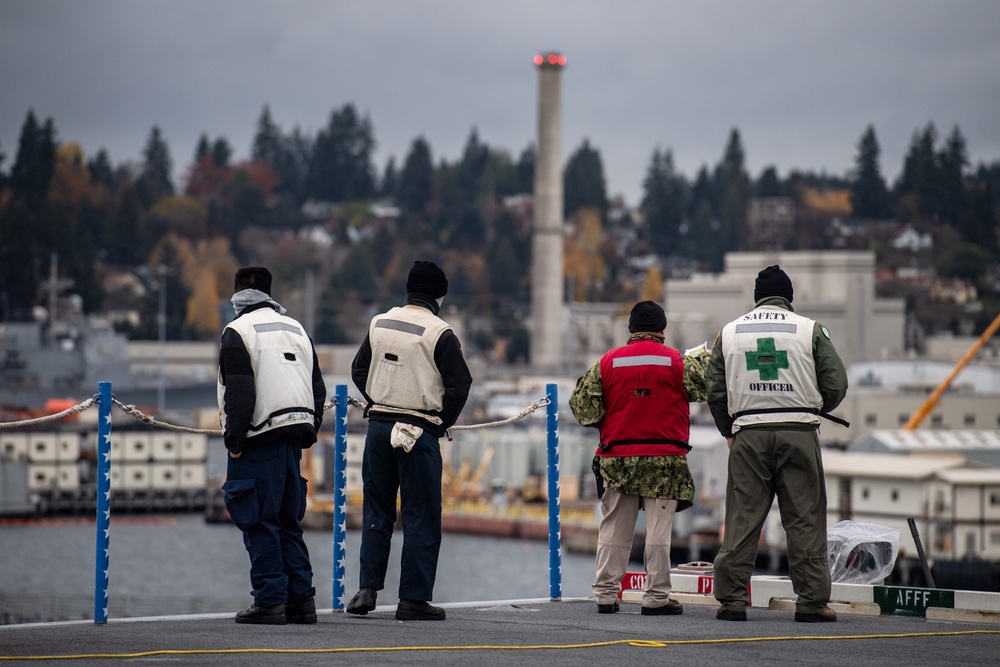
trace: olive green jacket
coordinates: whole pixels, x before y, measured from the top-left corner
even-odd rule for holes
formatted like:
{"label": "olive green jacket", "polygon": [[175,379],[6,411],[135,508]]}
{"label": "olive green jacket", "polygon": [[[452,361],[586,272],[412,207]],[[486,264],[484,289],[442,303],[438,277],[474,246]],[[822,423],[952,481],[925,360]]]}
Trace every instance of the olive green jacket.
{"label": "olive green jacket", "polygon": [[[812,338],[812,351],[815,364],[818,388],[823,400],[822,411],[829,412],[836,408],[846,396],[848,385],[848,380],[845,368],[832,342],[828,329],[820,324],[815,322]],[[733,416],[729,413],[725,363],[721,330],[715,342],[706,373],[706,381],[708,392],[707,401],[718,429],[724,437],[732,437]],[[757,302],[756,307],[765,306],[776,306],[794,312],[790,303],[782,297],[768,297]],[[789,429],[803,429],[803,424],[781,423],[770,423],[765,425],[750,426],[746,428]],[[805,425],[811,429],[814,425]]]}

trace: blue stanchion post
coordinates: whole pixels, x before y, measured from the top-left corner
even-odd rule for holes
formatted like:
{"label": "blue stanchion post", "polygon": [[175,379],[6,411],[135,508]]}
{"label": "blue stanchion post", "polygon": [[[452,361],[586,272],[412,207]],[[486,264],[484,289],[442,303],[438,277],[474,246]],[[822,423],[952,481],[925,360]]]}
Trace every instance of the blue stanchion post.
{"label": "blue stanchion post", "polygon": [[96,521],[96,541],[94,615],[94,624],[106,624],[108,616],[109,586],[109,541],[111,482],[111,430],[112,386],[110,382],[99,382],[99,408],[97,450]]}
{"label": "blue stanchion post", "polygon": [[558,392],[556,384],[551,383],[546,385],[546,393],[549,403],[546,409],[547,421],[547,476],[549,524],[549,558],[550,580],[550,599],[561,600],[561,530],[559,484],[558,414]]}
{"label": "blue stanchion post", "polygon": [[345,605],[346,550],[346,448],[347,416],[348,403],[347,385],[340,384],[335,387],[336,404],[335,409],[334,485],[333,530],[333,561],[332,606],[333,611],[344,611]]}

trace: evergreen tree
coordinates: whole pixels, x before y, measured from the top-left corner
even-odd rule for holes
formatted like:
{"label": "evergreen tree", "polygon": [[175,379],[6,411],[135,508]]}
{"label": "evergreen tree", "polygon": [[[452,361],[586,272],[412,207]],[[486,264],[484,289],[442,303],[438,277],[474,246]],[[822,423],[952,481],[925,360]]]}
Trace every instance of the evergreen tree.
{"label": "evergreen tree", "polygon": [[21,130],[17,155],[10,176],[10,186],[14,196],[20,198],[35,214],[39,214],[46,198],[54,171],[57,144],[55,128],[51,117],[40,127],[34,115],[30,110]]}
{"label": "evergreen tree", "polygon": [[55,170],[57,142],[55,126],[50,118],[40,126],[33,112],[29,111],[21,130],[17,153],[9,179],[10,198],[0,211],[0,314],[3,319],[27,319],[35,302],[37,289],[43,271],[47,270],[50,248],[46,247],[44,237],[47,220],[43,219],[46,202]]}
{"label": "evergreen tree", "polygon": [[219,137],[213,143],[211,149],[211,157],[216,167],[224,169],[229,168],[231,157],[233,152],[231,147],[225,138]]}
{"label": "evergreen tree", "polygon": [[939,173],[939,180],[937,192],[939,198],[936,208],[943,220],[955,224],[963,214],[966,207],[966,200],[965,171],[969,164],[966,142],[957,124],[946,140],[943,148],[938,155]]}
{"label": "evergreen tree", "polygon": [[142,204],[140,193],[136,183],[126,182],[120,189],[108,226],[109,230],[106,239],[105,248],[109,263],[124,266],[135,266],[145,261],[156,240],[151,237],[148,220]]}
{"label": "evergreen tree", "polygon": [[91,182],[97,184],[104,186],[108,191],[113,193],[117,187],[117,178],[111,163],[110,158],[106,150],[102,148],[98,152],[94,158],[88,162],[88,169],[90,174]]}
{"label": "evergreen tree", "polygon": [[581,145],[570,158],[564,171],[564,216],[569,217],[580,208],[591,207],[598,209],[603,220],[608,208],[605,177],[600,153],[589,145],[589,140],[585,139]]}
{"label": "evergreen tree", "polygon": [[[745,170],[745,156],[738,130],[734,128],[730,134],[722,161],[716,168],[714,178],[714,188],[718,198],[717,202],[720,227],[720,249],[724,251],[739,250],[743,248],[743,235],[745,223],[747,202],[749,195],[749,178]],[[713,269],[722,270],[721,253],[717,261],[713,262]]]}
{"label": "evergreen tree", "polygon": [[873,125],[869,125],[859,141],[855,169],[852,182],[851,202],[854,215],[861,218],[876,219],[885,219],[891,217],[891,209],[889,195],[880,167],[880,148]]}
{"label": "evergreen tree", "polygon": [[533,192],[534,186],[534,174],[536,158],[536,153],[535,146],[532,144],[525,148],[521,153],[518,159],[516,167],[518,178],[518,188],[517,192],[524,193],[528,193]]}
{"label": "evergreen tree", "polygon": [[683,214],[683,182],[675,172],[672,150],[661,151],[658,147],[653,153],[643,184],[643,197],[641,205],[644,212],[650,241],[658,255],[665,257],[677,253],[680,237],[680,230]]}
{"label": "evergreen tree", "polygon": [[775,167],[773,166],[767,166],[761,173],[753,188],[755,196],[762,198],[779,197],[784,196],[785,192]]}
{"label": "evergreen tree", "polygon": [[1000,226],[1000,208],[996,204],[992,185],[989,181],[977,178],[971,180],[965,194],[969,203],[963,208],[957,223],[957,228],[967,243],[971,244],[992,256],[994,261],[1000,259],[1000,246],[998,246],[998,226]]}
{"label": "evergreen tree", "polygon": [[426,209],[433,195],[434,177],[434,169],[430,146],[424,137],[418,137],[414,141],[407,156],[400,176],[397,202],[403,212],[423,218],[427,213]]}
{"label": "evergreen tree", "polygon": [[143,152],[144,161],[142,175],[136,185],[145,208],[151,207],[155,202],[174,194],[174,188],[171,180],[172,162],[168,145],[162,135],[159,127],[154,125],[149,136]]}
{"label": "evergreen tree", "polygon": [[285,137],[273,120],[268,106],[265,105],[257,122],[257,127],[251,151],[252,160],[266,163],[278,177],[274,193],[280,197],[286,197],[296,204],[301,204],[306,198],[305,181],[312,156],[312,141],[296,128],[292,135]]}
{"label": "evergreen tree", "polygon": [[340,110],[332,112],[327,127],[317,135],[309,167],[307,180],[309,196],[316,199],[334,202],[370,199],[375,193],[375,173],[372,159],[375,143],[371,121],[366,117],[359,117],[353,105],[347,104]]}
{"label": "evergreen tree", "polygon": [[276,171],[282,158],[283,140],[280,129],[273,121],[269,107],[265,105],[258,119],[256,132],[253,141],[251,152],[252,159],[265,161]]}
{"label": "evergreen tree", "polygon": [[483,193],[483,179],[490,157],[490,151],[488,146],[480,141],[477,130],[473,128],[464,147],[462,157],[456,166],[457,183],[464,199],[473,205]]}
{"label": "evergreen tree", "polygon": [[195,151],[194,160],[195,164],[200,163],[207,158],[210,157],[211,151],[211,145],[208,137],[206,133],[202,133],[199,138]]}
{"label": "evergreen tree", "polygon": [[486,238],[486,222],[484,211],[493,189],[492,177],[488,170],[491,159],[491,152],[488,145],[480,141],[477,130],[473,128],[467,140],[461,160],[452,169],[454,189],[448,189],[448,185],[442,186],[442,198],[443,208],[439,221],[445,232],[449,245],[465,250],[476,251],[481,250]]}
{"label": "evergreen tree", "polygon": [[896,194],[909,202],[904,212],[911,216],[918,215],[931,219],[935,217],[940,175],[939,171],[938,156],[935,149],[937,138],[937,131],[933,123],[929,123],[922,132],[914,132],[908,152],[904,159],[903,169],[896,185]]}
{"label": "evergreen tree", "polygon": [[394,157],[390,157],[385,167],[381,181],[379,185],[379,193],[381,197],[394,201],[397,199],[399,188],[400,176],[397,170]]}
{"label": "evergreen tree", "polygon": [[996,160],[988,164],[981,163],[976,170],[976,179],[988,185],[994,197],[994,205],[1000,208],[1000,160]]}
{"label": "evergreen tree", "polygon": [[491,149],[489,153],[489,161],[484,174],[484,186],[486,195],[494,199],[521,193],[518,172],[509,152],[501,149]]}

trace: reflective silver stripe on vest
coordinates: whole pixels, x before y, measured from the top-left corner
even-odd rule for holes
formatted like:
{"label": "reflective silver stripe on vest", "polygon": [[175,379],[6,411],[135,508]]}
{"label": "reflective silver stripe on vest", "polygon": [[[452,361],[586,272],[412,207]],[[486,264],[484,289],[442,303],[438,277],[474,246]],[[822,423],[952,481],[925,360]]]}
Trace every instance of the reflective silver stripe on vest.
{"label": "reflective silver stripe on vest", "polygon": [[774,332],[795,333],[797,330],[797,324],[771,323],[756,323],[752,324],[738,324],[735,328],[735,333],[755,333]]}
{"label": "reflective silver stripe on vest", "polygon": [[621,367],[644,366],[648,365],[655,366],[672,366],[672,361],[671,357],[655,355],[637,355],[639,356],[619,357],[614,358],[612,362],[612,367]]}
{"label": "reflective silver stripe on vest", "polygon": [[282,322],[275,322],[271,323],[253,324],[255,332],[260,333],[278,331],[287,331],[301,336],[302,334],[301,330],[293,325]]}
{"label": "reflective silver stripe on vest", "polygon": [[375,327],[395,330],[420,336],[425,332],[425,327],[411,323],[392,319],[381,319],[376,322]]}

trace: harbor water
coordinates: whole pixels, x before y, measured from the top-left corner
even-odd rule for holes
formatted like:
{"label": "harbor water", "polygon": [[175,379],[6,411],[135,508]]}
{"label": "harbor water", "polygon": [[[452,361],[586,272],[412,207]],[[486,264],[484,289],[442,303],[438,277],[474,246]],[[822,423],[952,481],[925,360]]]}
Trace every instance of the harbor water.
{"label": "harbor water", "polygon": [[[208,524],[200,514],[152,515],[112,515],[110,533],[109,618],[235,611],[250,605],[249,562],[240,531],[232,524]],[[0,523],[0,623],[12,623],[93,618],[95,527],[93,519],[76,517]],[[434,597],[436,603],[549,597],[549,554],[546,542],[444,533]],[[308,530],[305,535],[313,566],[318,608],[332,607],[332,532]],[[594,574],[593,555],[562,553],[562,598],[589,596]],[[396,530],[385,590],[379,593],[379,604],[393,604],[397,598],[401,532]],[[357,588],[360,532],[348,531],[345,589],[349,598]]]}

